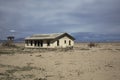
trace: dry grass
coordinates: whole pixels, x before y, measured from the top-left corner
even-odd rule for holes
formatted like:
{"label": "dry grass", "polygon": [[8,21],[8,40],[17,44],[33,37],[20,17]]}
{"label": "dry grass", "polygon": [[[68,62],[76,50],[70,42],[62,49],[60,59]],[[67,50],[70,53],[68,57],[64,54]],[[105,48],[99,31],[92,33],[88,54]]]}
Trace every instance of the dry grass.
{"label": "dry grass", "polygon": [[97,43],[97,46],[91,48],[87,45],[90,43],[76,43],[73,49],[71,50],[62,49],[56,50],[49,50],[43,49],[45,50],[28,49],[24,49],[24,44],[18,43],[20,44],[15,44],[19,47],[15,48],[5,47],[0,47],[0,80],[120,80],[120,43]]}

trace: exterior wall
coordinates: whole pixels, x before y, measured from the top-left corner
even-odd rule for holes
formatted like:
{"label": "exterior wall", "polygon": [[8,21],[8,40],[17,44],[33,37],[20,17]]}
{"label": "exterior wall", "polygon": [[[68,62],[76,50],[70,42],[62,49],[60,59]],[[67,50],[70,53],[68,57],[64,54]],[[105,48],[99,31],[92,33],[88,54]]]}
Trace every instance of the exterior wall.
{"label": "exterior wall", "polygon": [[[28,46],[26,42],[25,44],[25,47],[30,48],[59,48],[72,47],[74,45],[74,41],[69,38],[70,37],[65,36],[59,39],[59,46],[57,45],[57,41],[53,42],[54,43],[50,42],[50,46],[48,46],[47,41],[48,40],[44,40],[43,42],[43,46],[42,47],[40,46],[35,46],[35,42],[33,40],[32,47],[30,41],[28,41]],[[40,44],[39,43],[39,45],[40,45]]]}
{"label": "exterior wall", "polygon": [[[53,47],[61,47],[59,48],[72,47],[74,45],[74,41],[69,38],[70,37],[64,36],[63,38],[59,39],[59,46],[57,46],[57,42],[56,40],[53,44]],[[69,45],[69,40],[71,43],[71,45]],[[66,40],[66,44],[65,42]]]}
{"label": "exterior wall", "polygon": [[31,47],[30,41],[27,41],[27,44],[25,41],[25,47],[31,48],[34,47],[34,43]]}

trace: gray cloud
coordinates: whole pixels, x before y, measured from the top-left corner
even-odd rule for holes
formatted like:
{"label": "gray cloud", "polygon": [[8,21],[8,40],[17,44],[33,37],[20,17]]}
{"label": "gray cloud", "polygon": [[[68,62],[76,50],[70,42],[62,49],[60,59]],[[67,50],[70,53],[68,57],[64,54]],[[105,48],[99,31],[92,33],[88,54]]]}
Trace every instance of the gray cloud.
{"label": "gray cloud", "polygon": [[118,0],[0,0],[0,31],[1,35],[0,36],[4,35],[8,35],[10,34],[9,30],[16,30],[16,36],[25,36],[30,35],[36,33],[43,33],[62,32],[86,32],[113,33],[119,33],[120,31],[120,18],[119,13],[120,15],[120,9],[119,5],[120,1]]}

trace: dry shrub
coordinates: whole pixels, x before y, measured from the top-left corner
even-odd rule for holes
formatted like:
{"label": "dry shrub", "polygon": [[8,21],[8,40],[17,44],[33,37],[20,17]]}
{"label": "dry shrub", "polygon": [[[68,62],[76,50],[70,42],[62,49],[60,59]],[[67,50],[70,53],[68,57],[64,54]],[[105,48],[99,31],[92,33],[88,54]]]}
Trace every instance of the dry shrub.
{"label": "dry shrub", "polygon": [[33,74],[34,73],[26,74],[20,74],[20,76],[19,77],[15,75],[15,73],[26,72],[26,71],[30,71],[30,72],[34,70],[37,71],[41,71],[41,73],[45,72],[45,68],[37,67],[33,67],[28,64],[32,64],[30,63],[28,63],[27,66],[20,67],[18,66],[8,65],[0,64],[0,68],[4,67],[5,68],[10,68],[4,72],[1,73],[0,71],[0,80],[31,80],[29,79],[36,80],[47,80],[45,76],[45,78],[36,78],[38,79],[34,78],[37,76]]}
{"label": "dry shrub", "polygon": [[120,51],[120,49],[115,49],[119,51]]}
{"label": "dry shrub", "polygon": [[37,79],[33,79],[36,80],[47,80],[47,78],[35,78]]}
{"label": "dry shrub", "polygon": [[2,45],[4,47],[17,47],[17,46],[10,42],[3,42]]}
{"label": "dry shrub", "polygon": [[92,42],[91,41],[88,45],[88,47],[93,48],[91,47],[96,47],[98,45]]}
{"label": "dry shrub", "polygon": [[6,51],[8,50],[4,51],[0,51],[0,54],[14,54],[15,52],[10,50]]}
{"label": "dry shrub", "polygon": [[79,50],[91,50],[88,48],[82,48]]}

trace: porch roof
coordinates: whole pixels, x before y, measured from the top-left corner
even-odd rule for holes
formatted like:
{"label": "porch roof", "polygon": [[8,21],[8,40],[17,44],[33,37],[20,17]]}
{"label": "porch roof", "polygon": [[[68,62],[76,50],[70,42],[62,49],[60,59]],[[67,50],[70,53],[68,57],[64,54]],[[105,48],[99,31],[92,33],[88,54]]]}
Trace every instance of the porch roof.
{"label": "porch roof", "polygon": [[70,35],[66,33],[54,33],[52,34],[35,34],[31,36],[25,38],[25,40],[53,40],[61,37],[62,36],[67,35],[74,40],[74,38]]}

